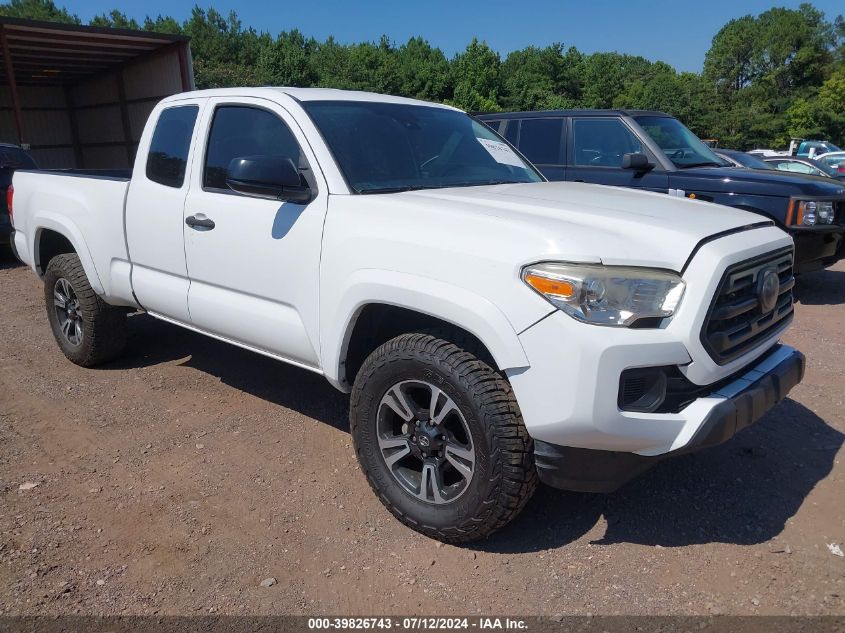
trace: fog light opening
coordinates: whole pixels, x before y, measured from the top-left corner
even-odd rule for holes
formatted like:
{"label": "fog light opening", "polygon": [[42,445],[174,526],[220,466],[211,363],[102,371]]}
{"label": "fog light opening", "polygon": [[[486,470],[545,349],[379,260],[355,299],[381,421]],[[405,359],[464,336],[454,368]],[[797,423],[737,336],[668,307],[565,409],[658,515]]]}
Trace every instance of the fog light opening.
{"label": "fog light opening", "polygon": [[655,411],[663,402],[666,396],[667,384],[667,377],[662,367],[650,367],[648,368],[634,368],[623,371],[620,377],[620,382],[618,400],[618,405],[621,410],[635,412],[643,412],[647,413]]}

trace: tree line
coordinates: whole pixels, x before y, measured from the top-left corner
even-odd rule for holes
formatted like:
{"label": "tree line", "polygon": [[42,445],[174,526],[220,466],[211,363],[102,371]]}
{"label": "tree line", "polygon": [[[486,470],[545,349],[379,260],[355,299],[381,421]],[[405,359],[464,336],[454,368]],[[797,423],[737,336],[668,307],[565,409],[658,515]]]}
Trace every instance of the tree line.
{"label": "tree line", "polygon": [[[169,16],[147,17],[142,24],[118,10],[92,18],[91,25],[190,35],[196,85],[200,88],[248,85],[314,86],[373,91],[449,103],[470,111],[525,110],[569,108],[622,108],[663,110],[678,117],[702,138],[718,138],[721,146],[742,149],[785,146],[791,137],[819,138],[845,145],[845,19],[841,16],[830,19],[809,3],[795,9],[775,8],[729,21],[715,34],[700,73],[678,72],[667,63],[614,52],[585,53],[557,42],[544,47],[531,46],[502,56],[477,38],[451,58],[420,36],[399,45],[384,35],[378,42],[342,43],[331,37],[321,42],[294,29],[273,34],[244,27],[235,10],[224,14],[212,8],[194,7],[189,18],[181,22]],[[0,15],[79,24],[79,17],[50,0],[13,0],[0,4]]]}

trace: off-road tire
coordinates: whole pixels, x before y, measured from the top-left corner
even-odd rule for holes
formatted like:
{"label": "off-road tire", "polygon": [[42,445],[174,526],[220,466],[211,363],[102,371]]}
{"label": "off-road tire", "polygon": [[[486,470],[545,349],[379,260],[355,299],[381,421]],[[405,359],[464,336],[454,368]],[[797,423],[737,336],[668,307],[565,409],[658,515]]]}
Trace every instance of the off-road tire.
{"label": "off-road tire", "polygon": [[[533,456],[533,443],[524,426],[519,408],[509,383],[487,364],[454,343],[425,332],[399,335],[379,347],[366,359],[356,377],[351,395],[350,426],[357,457],[370,485],[380,500],[397,519],[414,530],[443,542],[460,543],[484,538],[506,525],[519,514],[538,486]],[[464,494],[445,505],[431,505],[413,496],[398,483],[387,466],[378,445],[377,422],[379,402],[390,387],[401,380],[422,380],[436,385],[455,401],[469,426],[476,451],[476,470]]]}
{"label": "off-road tire", "polygon": [[[93,290],[77,255],[72,253],[55,256],[49,263],[44,276],[45,300],[48,318],[54,336],[60,348],[66,357],[75,364],[85,367],[91,367],[108,362],[120,356],[125,348],[127,339],[127,318],[125,310],[111,306],[103,301]],[[82,323],[82,342],[78,345],[72,345],[62,333],[59,323],[54,295],[56,284],[61,279],[65,279],[70,285],[78,300]]]}

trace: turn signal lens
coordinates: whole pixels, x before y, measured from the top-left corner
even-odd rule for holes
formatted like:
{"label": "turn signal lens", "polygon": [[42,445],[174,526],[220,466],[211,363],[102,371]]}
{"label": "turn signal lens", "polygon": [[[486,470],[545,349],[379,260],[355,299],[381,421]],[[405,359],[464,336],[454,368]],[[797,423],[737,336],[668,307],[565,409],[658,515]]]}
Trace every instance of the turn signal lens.
{"label": "turn signal lens", "polygon": [[571,282],[563,280],[558,280],[528,272],[525,276],[525,281],[537,291],[544,295],[552,295],[564,298],[570,298],[574,296],[575,290],[574,286]]}

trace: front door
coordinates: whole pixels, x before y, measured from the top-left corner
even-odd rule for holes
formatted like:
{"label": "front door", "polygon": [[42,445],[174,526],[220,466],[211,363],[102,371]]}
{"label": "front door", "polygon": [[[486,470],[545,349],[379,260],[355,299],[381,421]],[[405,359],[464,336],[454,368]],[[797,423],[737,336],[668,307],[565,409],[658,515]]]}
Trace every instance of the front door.
{"label": "front door", "polygon": [[[620,117],[576,117],[571,120],[571,132],[568,147],[568,162],[566,180],[573,181],[645,189],[666,193],[668,189],[668,174],[659,167],[655,158]],[[640,172],[622,167],[623,156],[628,153],[643,153],[657,166],[650,171]]]}
{"label": "front door", "polygon": [[[318,291],[321,238],[328,197],[324,179],[310,168],[317,164],[298,125],[283,107],[265,100],[239,98],[236,104],[219,98],[210,101],[203,116],[204,142],[199,146],[190,190],[185,206],[185,248],[190,284],[188,302],[192,324],[202,330],[307,367],[318,368]],[[234,158],[263,155],[285,156],[293,159],[316,195],[308,205],[264,199],[236,193],[226,186],[227,167]]]}

